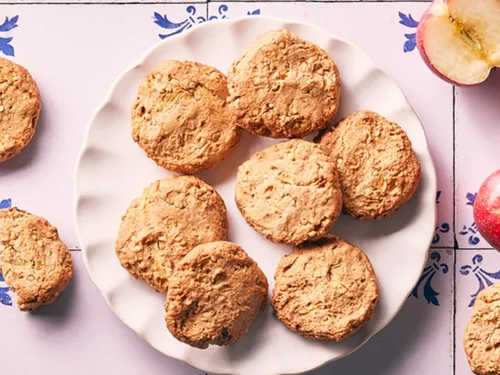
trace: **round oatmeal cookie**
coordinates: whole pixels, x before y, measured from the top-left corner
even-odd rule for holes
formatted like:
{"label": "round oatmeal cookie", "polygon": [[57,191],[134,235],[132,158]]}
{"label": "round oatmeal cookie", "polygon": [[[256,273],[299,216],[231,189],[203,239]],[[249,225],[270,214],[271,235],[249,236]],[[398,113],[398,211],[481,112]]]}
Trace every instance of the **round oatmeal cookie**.
{"label": "round oatmeal cookie", "polygon": [[14,207],[6,209],[0,209],[0,257],[2,265],[2,270],[6,284],[17,294],[17,305],[21,311],[32,311],[55,301],[68,285],[73,275],[73,267],[72,258],[66,245],[60,240],[57,229],[45,219]]}
{"label": "round oatmeal cookie", "polygon": [[273,242],[287,244],[297,244],[323,236],[339,217],[342,205],[342,197],[335,165],[317,145],[300,139],[293,139],[286,142],[276,144],[255,154],[238,168],[235,197],[238,208],[245,219],[255,230]]}
{"label": "round oatmeal cookie", "polygon": [[40,95],[36,83],[28,71],[21,66],[7,59],[0,58],[0,163],[17,156],[28,144],[35,133],[36,128],[41,108],[41,104]]}
{"label": "round oatmeal cookie", "polygon": [[210,345],[224,346],[234,343],[245,335],[254,321],[264,308],[267,300],[268,288],[267,279],[255,261],[250,258],[242,248],[231,242],[218,241],[197,246],[178,264],[171,278],[165,306],[166,312],[166,325],[171,334],[180,341],[197,348],[205,349]]}
{"label": "round oatmeal cookie", "polygon": [[122,266],[135,278],[143,280],[159,292],[166,292],[168,287],[168,280],[176,264],[192,249],[196,246],[203,243],[227,239],[228,231],[228,224],[226,208],[223,200],[213,187],[194,176],[170,176],[154,182],[144,189],[142,195],[132,202],[123,216],[116,242],[115,250]]}
{"label": "round oatmeal cookie", "polygon": [[469,364],[473,372],[478,375],[500,375],[500,283],[496,283],[482,290],[478,295],[475,302],[470,321],[466,328],[463,341]]}
{"label": "round oatmeal cookie", "polygon": [[272,300],[272,305],[279,319],[291,330],[311,339],[340,341],[355,333],[371,319],[375,311],[379,298],[379,291],[373,267],[364,252],[357,247],[335,236],[330,235],[313,242],[305,243],[281,259],[275,273],[275,282]]}
{"label": "round oatmeal cookie", "polygon": [[336,163],[338,169],[343,198],[343,210],[357,219],[380,219],[388,217],[408,202],[415,192],[419,184],[421,173],[421,167],[412,149],[412,144],[403,129],[397,124],[372,111],[363,110],[354,113],[340,121],[336,126],[321,132],[315,140],[322,148]]}
{"label": "round oatmeal cookie", "polygon": [[210,169],[223,160],[237,144],[241,133],[234,116],[225,103],[228,94],[226,77],[217,69],[196,62],[168,60],[158,65],[139,87],[137,97],[132,109],[132,136],[149,157],[159,165],[171,171],[182,173],[191,174]]}
{"label": "round oatmeal cookie", "polygon": [[272,138],[298,138],[324,128],[335,116],[338,110],[341,91],[339,73],[336,65],[328,53],[313,43],[303,40],[287,30],[271,30],[261,35],[249,45],[238,60],[233,63],[228,72],[228,86],[229,94],[228,101],[234,110],[240,126],[251,133]]}

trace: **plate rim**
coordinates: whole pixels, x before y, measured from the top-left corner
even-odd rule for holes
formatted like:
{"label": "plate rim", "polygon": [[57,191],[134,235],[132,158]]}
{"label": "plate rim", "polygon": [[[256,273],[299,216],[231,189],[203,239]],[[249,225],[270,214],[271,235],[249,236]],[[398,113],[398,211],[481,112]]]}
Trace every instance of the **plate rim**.
{"label": "plate rim", "polygon": [[[217,371],[214,367],[208,370],[199,368],[188,359],[179,356],[167,354],[155,347],[146,337],[135,330],[121,318],[109,299],[102,291],[96,281],[91,269],[80,231],[78,212],[79,203],[82,196],[79,191],[78,176],[81,161],[89,145],[89,138],[92,125],[100,113],[111,101],[118,85],[124,76],[143,64],[148,57],[160,46],[174,40],[184,38],[188,35],[201,29],[224,23],[229,24],[235,24],[244,20],[253,19],[267,20],[284,24],[294,24],[313,29],[332,39],[340,41],[364,54],[372,65],[374,71],[381,73],[393,82],[403,97],[408,107],[419,123],[423,133],[423,141],[421,147],[429,159],[428,165],[430,178],[428,182],[432,191],[437,192],[437,171],[430,151],[427,133],[420,118],[409,101],[406,95],[394,78],[378,65],[369,54],[355,44],[351,42],[309,22],[264,15],[249,15],[225,19],[208,20],[202,24],[198,24],[180,34],[155,42],[137,59],[119,74],[112,82],[108,89],[104,98],[92,113],[85,127],[84,136],[77,155],[73,173],[73,221],[75,225],[76,238],[81,250],[83,261],[87,272],[92,281],[104,299],[108,307],[120,321],[153,349],[168,357],[179,361],[194,369],[218,375],[228,375],[228,373]],[[427,249],[422,255],[422,265],[420,271],[396,310],[388,320],[351,350],[341,355],[323,362],[314,367],[301,368],[296,372],[273,372],[273,375],[296,375],[315,370],[341,359],[355,352],[390,324],[400,312],[418,281],[425,266],[431,249],[433,235],[433,231],[429,237]],[[433,228],[437,222],[437,207],[434,203],[432,207],[433,215]]]}

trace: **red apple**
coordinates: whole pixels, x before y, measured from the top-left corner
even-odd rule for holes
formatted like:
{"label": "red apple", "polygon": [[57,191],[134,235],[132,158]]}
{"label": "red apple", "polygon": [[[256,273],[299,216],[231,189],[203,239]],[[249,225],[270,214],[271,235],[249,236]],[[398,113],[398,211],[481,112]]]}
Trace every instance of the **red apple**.
{"label": "red apple", "polygon": [[498,170],[486,178],[480,188],[474,202],[473,212],[476,225],[481,235],[491,246],[500,251],[500,170]]}
{"label": "red apple", "polygon": [[435,0],[424,13],[418,24],[416,39],[417,47],[424,61],[436,75],[448,82],[458,85],[473,85],[478,84],[486,80],[492,68],[500,66],[500,0]]}

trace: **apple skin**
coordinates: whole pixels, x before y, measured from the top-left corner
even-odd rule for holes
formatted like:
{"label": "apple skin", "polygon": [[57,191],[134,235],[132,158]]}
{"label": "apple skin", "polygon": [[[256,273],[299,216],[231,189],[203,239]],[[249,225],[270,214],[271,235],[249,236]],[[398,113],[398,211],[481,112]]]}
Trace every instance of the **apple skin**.
{"label": "apple skin", "polygon": [[443,15],[443,11],[447,12],[448,2],[447,0],[434,0],[426,10],[421,17],[417,27],[416,36],[416,41],[417,49],[421,57],[424,62],[435,75],[448,83],[459,86],[463,86],[462,85],[451,80],[447,77],[440,73],[433,65],[427,56],[424,47],[424,37],[426,30],[427,25],[430,20],[437,16]]}
{"label": "apple skin", "polygon": [[488,176],[479,189],[474,202],[473,211],[474,219],[479,232],[486,241],[494,248],[500,251],[500,169]]}
{"label": "apple skin", "polygon": [[438,71],[433,65],[427,56],[424,46],[424,39],[427,25],[430,20],[437,16],[445,16],[449,17],[448,4],[450,0],[434,0],[423,14],[418,24],[416,34],[416,41],[417,49],[423,61],[436,76],[446,82],[459,87],[469,87],[478,85],[484,81],[471,84],[466,84],[453,81]]}

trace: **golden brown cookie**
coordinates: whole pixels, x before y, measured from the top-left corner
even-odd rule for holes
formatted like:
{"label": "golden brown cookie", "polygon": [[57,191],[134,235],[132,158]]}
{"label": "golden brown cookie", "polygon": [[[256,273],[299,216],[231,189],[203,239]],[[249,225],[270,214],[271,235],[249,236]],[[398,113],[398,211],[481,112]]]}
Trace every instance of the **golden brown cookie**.
{"label": "golden brown cookie", "polygon": [[275,273],[275,283],[273,292],[272,303],[278,317],[289,329],[311,339],[340,341],[356,332],[372,318],[379,299],[379,291],[373,267],[365,253],[355,246],[335,236],[327,236],[316,241],[305,243],[282,258]]}
{"label": "golden brown cookie", "polygon": [[73,275],[73,265],[71,255],[66,245],[60,240],[57,229],[45,219],[12,207],[7,209],[0,209],[0,255],[5,282],[17,295],[17,303],[20,311],[31,311],[55,301],[68,285]]}
{"label": "golden brown cookie", "polygon": [[500,375],[500,283],[496,283],[482,290],[477,296],[473,309],[471,318],[466,328],[464,338],[464,346],[471,369],[476,375]]}
{"label": "golden brown cookie", "polygon": [[267,137],[278,138],[286,137],[290,138],[301,137],[324,128],[335,116],[339,107],[341,88],[338,69],[326,51],[286,30],[272,30],[263,34],[249,45],[238,60],[233,63],[228,72],[228,86],[229,94],[228,101],[234,110],[240,125],[251,133]]}
{"label": "golden brown cookie", "polygon": [[41,108],[41,104],[40,95],[36,84],[32,77],[26,69],[19,65],[7,59],[0,58],[0,162],[3,162],[19,154],[22,150],[30,141],[35,133],[36,128]]}
{"label": "golden brown cookie", "polygon": [[356,112],[340,121],[337,125],[322,132],[315,140],[322,148],[336,163],[342,189],[344,211],[359,219],[380,219],[391,216],[395,211],[407,203],[416,191],[420,180],[421,167],[412,149],[412,144],[403,129],[395,123],[374,112],[365,110]]}
{"label": "golden brown cookie", "polygon": [[142,195],[133,201],[122,218],[116,245],[116,253],[122,266],[137,279],[141,279],[160,292],[167,291],[169,278],[176,264],[192,249],[196,246],[203,243],[227,239],[228,225],[226,208],[223,200],[215,189],[198,178],[193,176],[173,176],[156,181],[144,189]]}
{"label": "golden brown cookie", "polygon": [[342,208],[342,198],[336,167],[318,145],[299,139],[294,139],[286,142],[276,144],[257,153],[239,167],[235,192],[236,203],[245,220],[257,231],[273,242],[286,244],[297,244],[320,237],[325,234],[338,218]]}
{"label": "golden brown cookie", "polygon": [[226,77],[219,71],[212,67],[193,62],[165,61],[156,67],[139,87],[137,98],[132,109],[132,137],[144,150],[148,157],[164,168],[175,172],[191,174],[212,168],[226,157],[238,142],[240,134],[233,115],[226,104],[227,92]]}
{"label": "golden brown cookie", "polygon": [[220,241],[200,245],[193,249],[177,266],[171,278],[165,306],[166,310],[166,324],[172,335],[182,342],[198,348],[205,349],[210,345],[216,345],[223,346],[235,343],[247,333],[249,328],[264,308],[267,299],[268,287],[267,279],[255,261],[251,259],[243,249],[234,243]]}

